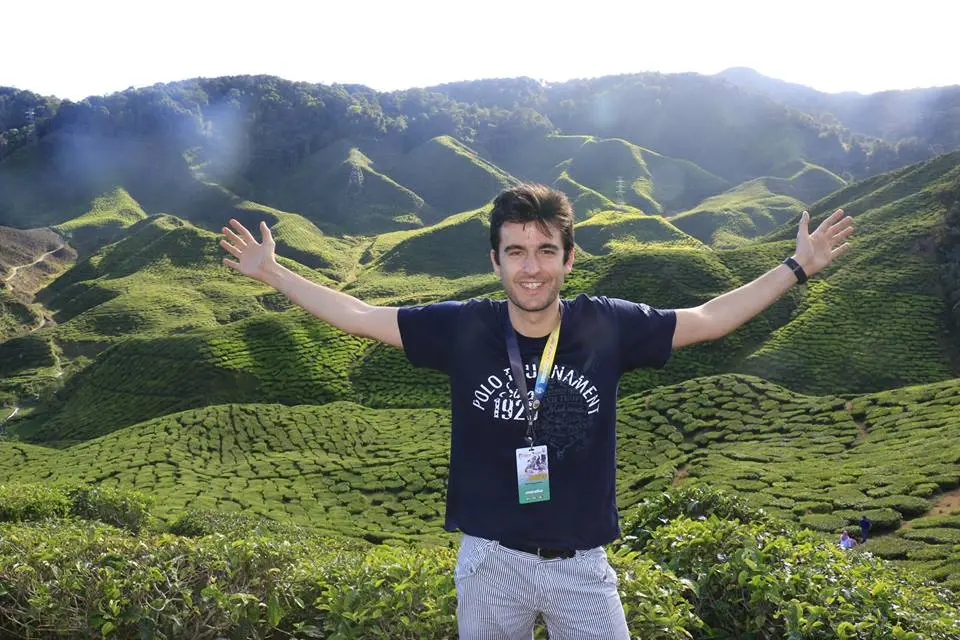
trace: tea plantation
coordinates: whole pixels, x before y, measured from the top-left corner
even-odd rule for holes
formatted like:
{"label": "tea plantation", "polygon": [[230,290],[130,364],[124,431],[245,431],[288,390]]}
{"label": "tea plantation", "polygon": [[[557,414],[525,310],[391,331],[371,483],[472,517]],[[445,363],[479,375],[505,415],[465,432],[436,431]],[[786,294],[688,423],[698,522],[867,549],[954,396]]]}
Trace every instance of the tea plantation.
{"label": "tea plantation", "polygon": [[[435,138],[400,155],[342,144],[315,161],[320,179],[301,172],[284,184],[305,194],[357,171],[405,209],[398,218],[363,200],[360,218],[340,221],[345,229],[395,229],[382,235],[332,236],[318,226],[320,211],[293,213],[243,199],[194,175],[184,198],[158,214],[121,188],[107,190],[54,229],[82,247],[80,261],[27,302],[0,290],[0,355],[0,637],[219,637],[438,638],[455,636],[452,536],[441,529],[449,447],[449,384],[439,374],[412,368],[399,350],[344,334],[315,320],[276,292],[224,268],[215,230],[225,216],[273,226],[283,262],[303,275],[376,304],[398,305],[503,294],[489,266],[485,197],[520,175],[546,175],[579,203],[577,263],[561,294],[589,293],[639,300],[658,307],[695,306],[760,276],[792,251],[800,198],[843,183],[812,164],[730,188],[715,175],[617,139],[553,135],[536,143],[550,161],[500,151],[499,166],[450,137]],[[960,285],[950,279],[949,215],[960,205],[960,156],[954,153],[842,188],[811,206],[815,224],[839,205],[857,217],[858,231],[850,254],[724,339],[677,351],[664,369],[625,375],[618,405],[618,486],[625,536],[610,548],[632,632],[644,638],[960,638],[956,591],[960,589],[960,344],[952,299]],[[836,536],[864,516],[872,519],[871,539],[848,554],[836,549]],[[447,166],[478,189],[459,192],[423,178],[424,172]],[[618,205],[610,170],[626,175],[630,194]],[[327,202],[343,214],[354,197],[345,191]]]}

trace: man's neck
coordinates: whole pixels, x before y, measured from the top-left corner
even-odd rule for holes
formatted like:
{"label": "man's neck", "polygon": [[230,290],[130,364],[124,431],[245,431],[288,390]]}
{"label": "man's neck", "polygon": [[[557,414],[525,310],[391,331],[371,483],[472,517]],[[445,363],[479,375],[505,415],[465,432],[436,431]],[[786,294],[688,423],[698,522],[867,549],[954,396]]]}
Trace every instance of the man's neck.
{"label": "man's neck", "polygon": [[518,334],[532,338],[547,337],[556,326],[559,320],[560,310],[560,302],[559,297],[556,302],[547,308],[540,311],[530,312],[517,307],[512,301],[508,301],[508,315],[514,329]]}

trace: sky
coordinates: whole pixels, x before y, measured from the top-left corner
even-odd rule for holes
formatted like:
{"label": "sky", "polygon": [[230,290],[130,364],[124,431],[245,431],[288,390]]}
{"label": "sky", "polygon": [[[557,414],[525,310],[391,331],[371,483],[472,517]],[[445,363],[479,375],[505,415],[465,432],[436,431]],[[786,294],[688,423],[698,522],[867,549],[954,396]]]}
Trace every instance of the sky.
{"label": "sky", "polygon": [[227,75],[268,74],[296,81],[363,84],[384,91],[464,80],[526,76],[550,82],[644,71],[715,73],[733,66],[748,66],[766,75],[828,92],[851,91],[865,92],[960,84],[960,66],[955,46],[960,3],[924,0],[890,3],[849,0],[782,2],[775,1],[593,0],[575,2],[524,0],[468,2],[423,0],[272,0],[250,4],[242,0],[52,0],[42,3],[4,1],[4,27],[0,45],[0,84],[74,100],[162,82]]}

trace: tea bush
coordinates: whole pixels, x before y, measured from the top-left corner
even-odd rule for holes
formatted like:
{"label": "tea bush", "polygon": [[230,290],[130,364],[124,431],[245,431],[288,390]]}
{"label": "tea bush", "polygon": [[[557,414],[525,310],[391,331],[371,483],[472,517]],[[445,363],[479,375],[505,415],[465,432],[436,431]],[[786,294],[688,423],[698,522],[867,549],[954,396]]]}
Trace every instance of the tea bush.
{"label": "tea bush", "polygon": [[20,484],[0,485],[0,521],[33,521],[70,515],[89,520],[96,520],[137,532],[149,521],[151,500],[140,491],[103,486],[58,484],[49,486],[40,484],[24,483]]}
{"label": "tea bush", "polygon": [[[35,638],[250,638],[407,639],[456,637],[456,594],[452,577],[457,552],[449,546],[371,546],[359,541],[320,537],[309,530],[244,515],[197,511],[183,515],[172,527],[193,537],[141,530],[139,534],[100,522],[45,517],[42,521],[0,523],[0,637]],[[875,553],[844,552],[815,532],[800,530],[744,503],[740,498],[700,487],[685,487],[642,502],[628,518],[623,541],[608,550],[631,632],[639,637],[660,640],[708,638],[960,638],[960,614],[950,594],[909,577],[876,558],[891,540],[902,545],[902,558],[929,545],[897,537],[880,538],[858,548]],[[117,503],[116,497],[87,490],[79,492],[89,502]],[[942,527],[923,530],[938,537],[958,529]],[[940,579],[947,583],[960,579],[946,568]],[[4,486],[2,495],[14,495],[16,490]],[[47,495],[31,487],[34,496]],[[56,514],[68,515],[63,505]]]}
{"label": "tea bush", "polygon": [[70,500],[63,492],[43,485],[21,484],[2,484],[0,488],[0,521],[11,522],[17,522],[39,520],[52,517],[64,517],[70,512]]}
{"label": "tea bush", "polygon": [[892,569],[870,555],[844,551],[824,541],[816,532],[776,528],[762,522],[742,523],[711,516],[704,521],[680,517],[660,527],[645,548],[647,557],[694,583],[693,606],[714,637],[759,638],[893,638],[938,639],[959,638],[960,612],[943,590],[929,586]]}
{"label": "tea bush", "polygon": [[[259,536],[237,538],[216,534],[199,538],[146,534],[138,537],[108,525],[86,521],[47,522],[0,525],[0,634],[5,637],[132,638],[267,638],[390,639],[456,638],[456,594],[452,576],[457,553],[452,548],[426,547],[415,549],[381,546],[365,550],[333,545],[327,539],[303,537],[295,541]],[[686,640],[700,624],[685,596],[691,585],[656,567],[650,561],[625,550],[612,555],[611,562],[619,572],[621,595],[632,631],[642,637],[658,640]]]}
{"label": "tea bush", "polygon": [[80,485],[70,488],[66,491],[71,501],[71,514],[85,519],[96,520],[135,532],[140,531],[147,523],[150,517],[149,509],[153,501],[139,491],[103,486]]}

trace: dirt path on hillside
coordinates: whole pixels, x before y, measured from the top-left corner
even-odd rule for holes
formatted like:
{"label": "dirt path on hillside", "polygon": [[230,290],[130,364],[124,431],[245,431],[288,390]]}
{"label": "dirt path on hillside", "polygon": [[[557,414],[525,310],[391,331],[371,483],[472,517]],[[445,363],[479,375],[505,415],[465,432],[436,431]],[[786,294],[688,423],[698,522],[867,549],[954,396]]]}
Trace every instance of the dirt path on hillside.
{"label": "dirt path on hillside", "polygon": [[[857,428],[857,438],[855,444],[860,444],[866,441],[870,435],[864,423],[853,420]],[[853,403],[850,401],[846,401],[845,408],[848,413],[852,414],[853,408]]]}
{"label": "dirt path on hillside", "polygon": [[675,473],[671,486],[676,487],[680,485],[684,478],[688,477],[688,470],[685,464],[679,468]]}
{"label": "dirt path on hillside", "polygon": [[951,511],[960,510],[960,489],[956,489],[941,495],[931,510],[927,515],[949,515]]}
{"label": "dirt path on hillside", "polygon": [[16,274],[21,269],[31,267],[43,261],[47,257],[59,251],[65,247],[65,244],[62,244],[53,250],[45,253],[32,262],[28,264],[13,266],[10,274],[2,279],[6,282],[9,282]]}
{"label": "dirt path on hillside", "polygon": [[[960,488],[941,494],[937,501],[929,511],[921,517],[949,515],[951,512],[956,511],[960,512]],[[903,522],[900,528],[902,530],[911,529],[913,524],[912,520]]]}

